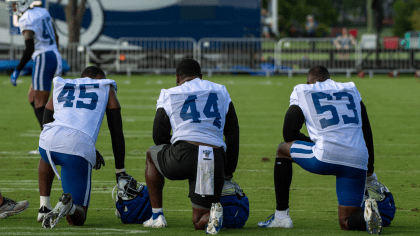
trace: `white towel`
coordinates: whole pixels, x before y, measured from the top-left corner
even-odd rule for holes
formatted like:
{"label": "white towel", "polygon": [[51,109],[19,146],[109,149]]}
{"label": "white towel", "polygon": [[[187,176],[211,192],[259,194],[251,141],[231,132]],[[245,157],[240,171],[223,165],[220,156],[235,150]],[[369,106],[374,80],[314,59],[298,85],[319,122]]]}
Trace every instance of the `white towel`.
{"label": "white towel", "polygon": [[213,148],[208,146],[199,146],[198,158],[197,169],[197,173],[195,193],[201,195],[214,195],[214,157]]}

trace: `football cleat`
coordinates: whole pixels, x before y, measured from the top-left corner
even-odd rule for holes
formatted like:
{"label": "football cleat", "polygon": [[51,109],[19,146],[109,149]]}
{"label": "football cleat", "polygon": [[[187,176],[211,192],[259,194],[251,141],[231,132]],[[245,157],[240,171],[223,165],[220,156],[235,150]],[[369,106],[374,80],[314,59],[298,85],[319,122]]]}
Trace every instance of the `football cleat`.
{"label": "football cleat", "polygon": [[369,234],[374,234],[378,235],[381,233],[382,229],[382,220],[379,211],[377,203],[375,199],[370,198],[365,201],[365,206],[364,217],[366,224],[366,229]]}
{"label": "football cleat", "polygon": [[38,149],[36,150],[31,151],[27,154],[32,155],[40,155],[40,153]]}
{"label": "football cleat", "polygon": [[39,208],[37,220],[38,222],[42,222],[45,216],[50,212],[51,212],[52,209],[47,208],[46,206],[43,206]]}
{"label": "football cleat", "polygon": [[53,228],[58,224],[59,220],[68,215],[71,210],[73,206],[73,201],[72,197],[70,193],[63,193],[54,209],[44,217],[44,219],[42,223],[42,227],[45,228]]}
{"label": "football cleat", "polygon": [[158,214],[158,217],[154,219],[154,216],[153,216],[148,220],[143,223],[144,228],[145,227],[154,228],[163,228],[167,226],[167,223],[165,218],[162,212]]}
{"label": "football cleat", "polygon": [[268,217],[269,218],[270,218],[269,220],[260,222],[258,224],[259,227],[266,228],[276,228],[274,227],[281,228],[293,228],[293,223],[289,215],[289,209],[287,209],[287,217],[286,217],[282,219],[277,218],[274,214]]}
{"label": "football cleat", "polygon": [[20,213],[27,209],[29,205],[29,202],[25,200],[23,201],[17,202],[8,198],[3,197],[3,203],[0,207],[0,219],[3,219],[8,217],[9,216],[15,215]]}
{"label": "football cleat", "polygon": [[223,209],[221,204],[219,203],[212,203],[212,206],[210,212],[210,216],[208,224],[206,226],[205,230],[206,234],[217,234],[222,227],[223,221]]}

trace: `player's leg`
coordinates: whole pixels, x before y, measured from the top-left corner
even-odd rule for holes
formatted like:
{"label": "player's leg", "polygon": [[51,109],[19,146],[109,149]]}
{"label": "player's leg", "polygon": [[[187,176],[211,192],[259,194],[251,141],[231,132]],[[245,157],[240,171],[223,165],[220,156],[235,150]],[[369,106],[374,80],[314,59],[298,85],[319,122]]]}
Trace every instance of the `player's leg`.
{"label": "player's leg", "polygon": [[0,191],[0,219],[3,219],[8,217],[9,216],[15,215],[20,213],[27,209],[29,205],[29,202],[25,200],[23,201],[17,202],[12,200],[8,198],[4,198]]}
{"label": "player's leg", "polygon": [[61,57],[56,52],[52,51],[47,52],[43,53],[36,57],[33,73],[33,79],[32,83],[34,92],[35,112],[39,123],[42,124],[43,115],[44,113],[46,103],[47,104],[49,96],[51,89],[52,80],[56,74],[61,74]]}
{"label": "player's leg", "polygon": [[[38,121],[37,112],[35,108],[35,96],[32,83],[31,84],[29,88],[28,95],[28,100],[34,111],[35,116],[37,119]],[[42,131],[42,122],[40,125]]]}
{"label": "player's leg", "polygon": [[148,188],[152,209],[153,214],[151,218],[143,223],[144,227],[155,227],[159,228],[167,226],[166,220],[163,214],[162,193],[165,182],[165,178],[161,172],[159,165],[158,159],[158,155],[161,150],[165,148],[166,149],[168,145],[151,146],[147,151],[146,158],[146,164],[145,175],[146,183]]}
{"label": "player's leg", "polygon": [[[202,186],[204,184],[203,179],[213,179],[214,181],[213,195],[202,195],[197,193],[197,183],[201,180],[197,180],[197,176],[203,175],[196,172],[203,171],[198,168],[198,163],[197,158],[192,158],[193,156],[198,155],[198,152],[192,152],[191,159],[195,161],[189,163],[191,164],[190,170],[191,169],[189,181],[189,197],[191,198],[193,213],[192,219],[195,230],[206,230],[206,233],[213,234],[217,234],[221,228],[223,223],[223,209],[220,203],[221,194],[223,189],[224,179],[224,168],[227,158],[227,157],[223,149],[219,148],[213,148],[214,162],[213,161],[214,167],[213,176],[209,177],[204,175],[201,181]],[[205,174],[212,174],[206,172]],[[193,148],[195,149],[199,147]]]}
{"label": "player's leg", "polygon": [[52,185],[55,175],[55,174],[49,162],[46,151],[41,148],[39,148],[41,156],[39,163],[38,172],[39,187],[40,199],[40,207],[38,213],[37,221],[42,222],[44,218],[52,209],[50,202],[50,197]]}
{"label": "player's leg", "polygon": [[52,228],[56,226],[60,219],[64,218],[65,216],[69,224],[79,226],[83,225],[85,221],[90,200],[91,188],[91,178],[92,166],[87,160],[82,157],[73,155],[53,152],[51,152],[51,160],[56,164],[61,166],[61,174],[63,193],[54,209],[46,216],[43,222],[43,228]]}
{"label": "player's leg", "polygon": [[292,166],[293,160],[290,154],[290,152],[293,142],[284,142],[279,144],[276,153],[276,158],[274,170],[274,179],[276,198],[276,204],[277,204],[275,213],[269,220],[257,223],[261,227],[274,227],[289,228],[293,228],[293,223],[289,215],[289,192],[292,179],[293,171]]}

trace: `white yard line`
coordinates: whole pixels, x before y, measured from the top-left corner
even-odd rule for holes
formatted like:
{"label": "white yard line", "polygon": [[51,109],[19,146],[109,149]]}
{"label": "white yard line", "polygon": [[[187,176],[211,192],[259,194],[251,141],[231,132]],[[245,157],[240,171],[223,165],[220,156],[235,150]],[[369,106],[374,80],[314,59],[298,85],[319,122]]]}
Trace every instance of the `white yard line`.
{"label": "white yard line", "polygon": [[122,229],[100,228],[77,227],[67,228],[44,229],[40,227],[0,227],[1,235],[61,235],[65,234],[66,235],[74,235],[78,234],[89,235],[101,235],[124,234],[129,234],[148,233],[149,231],[129,229]]}

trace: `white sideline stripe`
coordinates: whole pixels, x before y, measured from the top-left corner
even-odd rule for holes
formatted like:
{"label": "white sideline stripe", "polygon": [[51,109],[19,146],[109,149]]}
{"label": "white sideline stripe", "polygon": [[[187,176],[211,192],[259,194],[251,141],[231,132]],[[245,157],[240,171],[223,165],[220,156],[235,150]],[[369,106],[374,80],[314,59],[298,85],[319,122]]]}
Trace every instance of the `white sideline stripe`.
{"label": "white sideline stripe", "polygon": [[[0,227],[1,235],[64,235],[62,234],[69,235],[81,234],[88,235],[93,235],[114,234],[118,233],[127,234],[148,233],[149,231],[140,230],[122,229],[100,228],[62,228],[52,230],[50,229],[44,229],[40,227]],[[22,230],[28,230],[44,231],[42,232],[22,232]],[[14,230],[11,232],[4,232],[4,230]],[[16,233],[16,230],[21,231]],[[88,232],[82,232],[86,230]]]}

